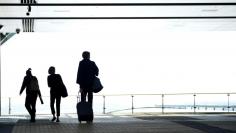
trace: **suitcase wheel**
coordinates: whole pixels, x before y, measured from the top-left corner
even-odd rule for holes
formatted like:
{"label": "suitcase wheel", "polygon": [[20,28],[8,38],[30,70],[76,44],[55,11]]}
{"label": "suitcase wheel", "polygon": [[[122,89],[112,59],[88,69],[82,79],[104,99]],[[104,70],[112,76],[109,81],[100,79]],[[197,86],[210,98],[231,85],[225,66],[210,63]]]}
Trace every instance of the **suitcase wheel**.
{"label": "suitcase wheel", "polygon": [[86,121],[88,124],[93,123],[93,121]]}

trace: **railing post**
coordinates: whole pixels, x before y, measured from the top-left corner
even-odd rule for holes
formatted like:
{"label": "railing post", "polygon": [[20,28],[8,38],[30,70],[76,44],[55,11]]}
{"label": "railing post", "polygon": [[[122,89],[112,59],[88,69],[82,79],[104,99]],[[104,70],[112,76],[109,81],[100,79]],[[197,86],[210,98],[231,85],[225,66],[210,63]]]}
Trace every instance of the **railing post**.
{"label": "railing post", "polygon": [[162,114],[164,114],[164,94],[162,94],[162,107],[161,105],[162,110]]}
{"label": "railing post", "polygon": [[103,114],[105,114],[105,108],[106,110],[105,103],[105,96],[103,96]]}
{"label": "railing post", "polygon": [[228,104],[227,109],[228,107],[228,111],[229,113],[230,105],[229,101],[230,103],[229,99],[230,95],[229,93],[227,94],[228,100]]}
{"label": "railing post", "polygon": [[8,112],[10,116],[11,112],[11,98],[9,96],[9,112]]}
{"label": "railing post", "polygon": [[196,113],[196,101],[195,97],[196,99],[196,94],[192,95],[194,96],[194,113]]}
{"label": "railing post", "polygon": [[134,112],[134,108],[133,97],[135,96],[131,95],[132,101],[132,105],[131,110],[132,108],[132,115]]}

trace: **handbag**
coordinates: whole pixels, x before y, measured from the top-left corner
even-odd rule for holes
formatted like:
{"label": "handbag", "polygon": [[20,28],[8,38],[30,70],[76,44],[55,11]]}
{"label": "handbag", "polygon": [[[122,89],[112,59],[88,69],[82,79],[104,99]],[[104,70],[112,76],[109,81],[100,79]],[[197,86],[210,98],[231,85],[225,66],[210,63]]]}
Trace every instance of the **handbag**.
{"label": "handbag", "polygon": [[61,88],[61,96],[64,98],[68,96],[68,93],[66,87],[62,81]]}
{"label": "handbag", "polygon": [[99,78],[97,77],[94,78],[94,79],[92,88],[94,93],[96,93],[100,92],[103,88],[103,87]]}

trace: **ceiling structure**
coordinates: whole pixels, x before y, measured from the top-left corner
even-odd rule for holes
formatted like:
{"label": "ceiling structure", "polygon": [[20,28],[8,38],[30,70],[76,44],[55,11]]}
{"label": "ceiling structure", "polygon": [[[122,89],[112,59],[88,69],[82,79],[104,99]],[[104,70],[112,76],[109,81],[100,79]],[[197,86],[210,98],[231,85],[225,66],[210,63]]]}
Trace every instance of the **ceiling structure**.
{"label": "ceiling structure", "polygon": [[118,0],[88,0],[84,1],[78,0],[35,0],[23,0],[0,0],[0,24],[4,26],[0,30],[3,33],[16,32],[17,29],[21,32],[47,32],[70,31],[80,31],[89,27],[101,27],[101,29],[105,27],[115,28],[117,25],[124,26],[128,26],[132,29],[138,28],[142,29],[149,28],[156,30],[188,30],[193,31],[197,30],[216,31],[236,31],[236,0],[161,0]]}

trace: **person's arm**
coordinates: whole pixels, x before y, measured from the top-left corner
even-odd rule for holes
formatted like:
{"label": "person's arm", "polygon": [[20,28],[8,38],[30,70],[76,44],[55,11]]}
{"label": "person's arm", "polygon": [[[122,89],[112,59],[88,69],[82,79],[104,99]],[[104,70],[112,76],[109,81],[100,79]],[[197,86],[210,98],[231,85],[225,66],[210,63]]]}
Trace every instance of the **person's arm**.
{"label": "person's arm", "polygon": [[26,78],[24,78],[23,81],[20,92],[20,96],[22,93],[26,87]]}
{"label": "person's arm", "polygon": [[61,84],[64,84],[62,78],[60,74],[58,74],[58,79]]}
{"label": "person's arm", "polygon": [[81,72],[80,68],[81,70],[80,63],[78,69],[77,74],[77,78],[76,83],[79,84],[80,84],[80,72]]}
{"label": "person's arm", "polygon": [[95,63],[94,61],[94,71],[96,76],[100,75],[99,74],[99,70],[96,64]]}
{"label": "person's arm", "polygon": [[51,77],[49,75],[47,78],[48,87],[51,87],[51,83],[49,78]]}
{"label": "person's arm", "polygon": [[39,88],[38,93],[39,97],[41,97],[41,92]]}
{"label": "person's arm", "polygon": [[38,94],[41,104],[44,104],[41,93],[40,89],[38,89]]}
{"label": "person's arm", "polygon": [[39,84],[37,78],[35,77],[36,80],[38,84],[38,94],[40,98],[41,96],[41,94]]}
{"label": "person's arm", "polygon": [[41,104],[44,104],[41,94],[40,87],[39,89],[39,84],[37,78],[35,77],[37,81],[38,85],[38,94]]}

